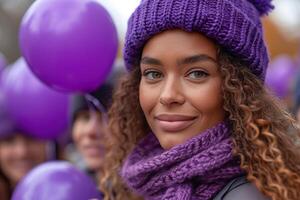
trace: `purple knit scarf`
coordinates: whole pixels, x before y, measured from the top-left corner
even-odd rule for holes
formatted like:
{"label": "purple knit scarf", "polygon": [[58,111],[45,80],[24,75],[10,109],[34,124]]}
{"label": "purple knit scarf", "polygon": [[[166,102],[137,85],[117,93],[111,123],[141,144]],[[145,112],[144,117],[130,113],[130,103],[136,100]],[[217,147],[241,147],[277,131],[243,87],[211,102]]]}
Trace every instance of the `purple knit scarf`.
{"label": "purple knit scarf", "polygon": [[234,178],[242,175],[243,173],[239,166],[238,160],[232,156],[232,143],[228,126],[224,123],[220,123],[214,127],[204,132],[182,144],[174,147],[169,150],[163,150],[155,136],[150,134],[140,142],[125,162],[121,171],[121,175],[129,187],[145,198],[150,200],[183,200],[198,199],[205,200],[212,199],[228,182]]}

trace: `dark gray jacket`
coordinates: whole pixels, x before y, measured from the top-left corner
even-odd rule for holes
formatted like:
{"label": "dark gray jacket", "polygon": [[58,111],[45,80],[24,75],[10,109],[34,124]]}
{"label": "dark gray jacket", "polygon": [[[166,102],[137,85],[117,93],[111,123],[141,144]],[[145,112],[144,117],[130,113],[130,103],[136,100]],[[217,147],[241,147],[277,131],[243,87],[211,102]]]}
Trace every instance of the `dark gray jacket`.
{"label": "dark gray jacket", "polygon": [[244,177],[239,177],[233,180],[223,188],[213,200],[271,200],[265,196],[252,184]]}

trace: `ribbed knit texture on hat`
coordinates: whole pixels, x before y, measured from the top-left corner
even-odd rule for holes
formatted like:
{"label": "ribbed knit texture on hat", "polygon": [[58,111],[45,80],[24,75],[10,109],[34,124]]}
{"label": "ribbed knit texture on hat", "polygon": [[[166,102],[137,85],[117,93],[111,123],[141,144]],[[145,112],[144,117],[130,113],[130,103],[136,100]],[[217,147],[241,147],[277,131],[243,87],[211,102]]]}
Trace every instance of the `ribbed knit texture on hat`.
{"label": "ribbed knit texture on hat", "polygon": [[129,19],[124,50],[124,57],[126,65],[129,70],[137,66],[142,52],[143,47],[147,41],[153,36],[166,30],[175,29],[180,29],[190,32],[196,31],[201,33],[214,40],[233,55],[238,57],[248,65],[251,71],[261,79],[264,80],[266,70],[269,60],[267,50],[263,38],[263,34],[260,16],[268,13],[273,7],[270,0],[177,0],[143,0]]}
{"label": "ribbed knit texture on hat", "polygon": [[151,132],[145,139],[141,141],[130,156],[126,160],[124,165],[121,171],[121,175],[129,187],[146,199],[153,200],[188,200],[195,199],[207,200],[213,198],[228,182],[234,178],[244,174],[240,168],[237,159],[233,156],[232,151],[233,146],[228,126],[224,123],[220,123],[214,127],[205,131],[197,136],[180,145],[176,146],[169,150],[163,150],[155,137]]}

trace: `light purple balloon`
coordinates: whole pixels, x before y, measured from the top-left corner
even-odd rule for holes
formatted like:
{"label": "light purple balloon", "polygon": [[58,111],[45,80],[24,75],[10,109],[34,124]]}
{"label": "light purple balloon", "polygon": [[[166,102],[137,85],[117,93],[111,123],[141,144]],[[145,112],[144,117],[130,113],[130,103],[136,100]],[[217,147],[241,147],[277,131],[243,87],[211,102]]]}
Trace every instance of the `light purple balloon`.
{"label": "light purple balloon", "polygon": [[57,92],[45,85],[35,77],[26,64],[23,58],[14,63],[4,79],[3,86],[4,93],[6,96],[6,103],[8,112],[18,128],[31,136],[46,139],[55,139],[67,129],[68,121],[68,115],[69,95]]}
{"label": "light purple balloon", "polygon": [[275,94],[277,96],[280,98],[284,98],[288,96],[294,80],[298,70],[296,63],[289,57],[285,55],[282,55],[273,60],[270,64],[267,71],[265,83],[267,87],[269,87]]}
{"label": "light purple balloon", "polygon": [[67,162],[61,161],[55,161],[42,164],[33,169],[29,174],[25,176],[23,180],[18,184],[15,190],[13,195],[12,200],[78,200],[101,199],[95,185],[91,179],[86,175]]}
{"label": "light purple balloon", "polygon": [[118,45],[118,40],[115,26],[109,14],[101,4],[96,0],[37,0],[30,8],[25,15],[22,21],[19,35],[21,51],[27,62],[34,73],[42,81],[53,88],[64,91],[73,92],[87,92],[92,91],[99,87],[105,80],[111,71],[113,63],[117,53]]}

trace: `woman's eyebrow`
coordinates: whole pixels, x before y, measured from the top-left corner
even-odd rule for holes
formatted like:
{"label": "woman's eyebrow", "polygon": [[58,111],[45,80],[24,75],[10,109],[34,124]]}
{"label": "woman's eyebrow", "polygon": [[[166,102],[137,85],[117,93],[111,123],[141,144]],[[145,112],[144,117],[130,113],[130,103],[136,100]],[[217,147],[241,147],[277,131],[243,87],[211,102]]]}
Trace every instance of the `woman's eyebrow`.
{"label": "woman's eyebrow", "polygon": [[208,55],[204,54],[198,54],[200,55],[195,55],[184,58],[180,60],[179,59],[177,63],[180,67],[180,65],[193,64],[199,62],[206,61],[210,61],[216,63],[218,62],[215,59]]}
{"label": "woman's eyebrow", "polygon": [[[198,62],[205,61],[210,61],[216,63],[218,62],[215,59],[208,55],[204,54],[198,54],[200,55],[195,55],[187,57],[177,61],[177,63],[180,67],[180,65],[191,64]],[[155,65],[162,65],[162,62],[160,60],[150,57],[146,56],[142,58],[140,63],[142,64]]]}
{"label": "woman's eyebrow", "polygon": [[157,59],[149,57],[144,57],[142,58],[140,63],[142,64],[157,65],[162,65],[161,61]]}

